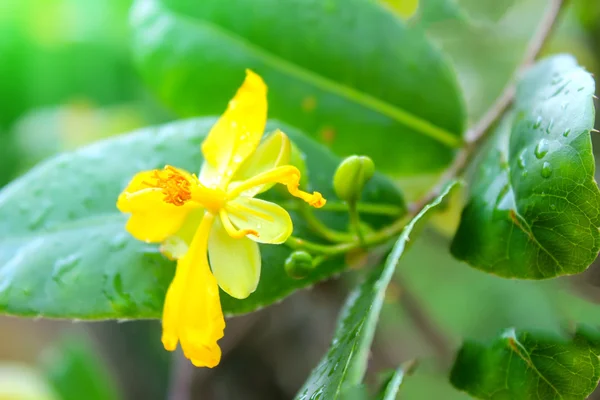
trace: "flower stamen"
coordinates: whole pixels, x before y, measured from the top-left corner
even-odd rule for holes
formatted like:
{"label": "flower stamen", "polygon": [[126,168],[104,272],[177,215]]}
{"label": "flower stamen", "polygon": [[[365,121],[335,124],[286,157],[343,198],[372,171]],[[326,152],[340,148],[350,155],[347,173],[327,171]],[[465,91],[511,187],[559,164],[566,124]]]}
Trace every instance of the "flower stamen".
{"label": "flower stamen", "polygon": [[299,189],[299,184],[301,175],[299,170],[293,166],[288,165],[275,168],[257,175],[243,182],[233,190],[227,193],[229,199],[237,197],[245,191],[260,185],[274,182],[284,184],[287,188],[290,194],[303,200],[315,208],[320,208],[324,206],[326,201],[319,192],[308,193]]}
{"label": "flower stamen", "polygon": [[155,183],[143,182],[150,187],[162,189],[162,192],[165,196],[163,200],[167,203],[177,206],[183,206],[192,196],[191,189],[191,185],[188,179],[176,169],[171,166],[166,166],[162,171],[154,171],[154,173]]}
{"label": "flower stamen", "polygon": [[242,238],[248,235],[252,235],[259,238],[259,234],[256,230],[250,229],[238,229],[233,225],[228,216],[226,210],[221,210],[219,214],[220,215],[222,224],[227,233],[232,237],[238,239]]}

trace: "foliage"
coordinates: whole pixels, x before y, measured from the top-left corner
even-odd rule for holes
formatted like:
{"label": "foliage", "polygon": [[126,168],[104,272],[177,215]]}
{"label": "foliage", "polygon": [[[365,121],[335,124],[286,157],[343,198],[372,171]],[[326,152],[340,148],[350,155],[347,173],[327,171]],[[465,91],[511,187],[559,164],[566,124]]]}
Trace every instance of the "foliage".
{"label": "foliage", "polygon": [[[222,309],[229,316],[251,313],[282,300],[297,291],[335,277],[362,266],[359,283],[348,294],[329,348],[295,398],[305,400],[369,397],[366,374],[377,328],[403,313],[413,317],[415,325],[427,331],[430,324],[409,307],[411,287],[448,337],[433,345],[440,362],[452,357],[454,343],[473,333],[460,347],[446,382],[470,396],[483,399],[587,398],[600,380],[598,326],[592,308],[551,278],[584,273],[600,252],[600,199],[591,137],[595,121],[593,76],[571,55],[554,55],[534,62],[561,9],[562,1],[388,0],[208,0],[134,0],[130,10],[130,43],[124,24],[129,2],[89,8],[74,0],[54,1],[77,16],[103,15],[103,21],[122,20],[122,29],[112,33],[90,26],[58,23],[65,15],[40,0],[31,0],[33,15],[16,0],[8,0],[11,18],[0,17],[0,55],[12,61],[0,65],[0,89],[11,100],[0,106],[0,194],[0,312],[7,315],[91,320],[108,319],[159,319],[175,270],[174,253],[162,246],[135,240],[125,229],[127,218],[114,206],[118,195],[137,172],[171,165],[200,174],[202,143],[249,68],[261,76],[268,86],[269,132],[281,129],[291,140],[291,163],[302,174],[301,189],[321,192],[328,202],[316,211],[279,188],[257,195],[290,211],[294,232],[282,245],[261,246],[262,270],[258,289],[244,300],[219,292]],[[62,343],[52,362],[42,363],[48,379],[60,398],[120,398],[109,375],[85,342]],[[418,256],[419,275],[416,279],[412,268],[395,268],[412,256],[405,251],[424,230],[425,220],[444,209],[447,213],[435,222],[448,236],[454,231],[449,221],[459,221],[449,249],[440,257],[440,237],[434,249],[417,243],[412,251]],[[411,353],[375,393],[377,399],[390,400],[424,376],[412,375]],[[582,0],[573,9],[585,30],[598,30],[597,6]],[[78,128],[53,129],[42,139],[46,121],[72,121],[73,117],[97,128],[79,136]],[[147,104],[133,68],[165,108]],[[566,336],[555,332],[564,321],[579,324],[575,333]],[[15,179],[24,168],[61,148],[71,150],[53,156]],[[496,296],[493,315],[479,318],[489,296]],[[437,337],[428,332],[414,337],[414,357],[422,357],[418,337]],[[115,132],[151,122],[159,124],[112,137]],[[502,326],[505,332],[485,344],[481,341]],[[39,63],[41,72],[28,79],[26,71]],[[51,26],[42,24],[44,13],[54,13]],[[464,180],[464,200],[453,188]],[[451,255],[473,268],[443,260]],[[115,117],[116,110],[125,110],[126,118]],[[62,109],[38,109],[60,103]],[[467,309],[460,321],[455,309]]]}
{"label": "foliage", "polygon": [[489,346],[469,341],[462,345],[451,373],[451,380],[453,385],[477,398],[484,399],[504,398],[519,399],[541,398],[546,399],[578,399],[587,398],[596,387],[600,378],[598,355],[600,351],[598,333],[596,329],[580,327],[572,338],[567,339],[559,336],[533,332],[517,332],[513,329],[506,331]]}

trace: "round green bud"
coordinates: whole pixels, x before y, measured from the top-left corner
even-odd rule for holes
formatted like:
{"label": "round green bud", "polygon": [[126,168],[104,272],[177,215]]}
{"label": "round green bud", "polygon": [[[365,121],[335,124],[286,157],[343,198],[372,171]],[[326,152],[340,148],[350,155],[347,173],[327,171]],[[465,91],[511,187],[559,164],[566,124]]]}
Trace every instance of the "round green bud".
{"label": "round green bud", "polygon": [[369,157],[353,155],[343,160],[336,170],[333,181],[333,186],[337,196],[342,200],[349,202],[356,202],[360,197],[362,191],[365,185],[372,177],[375,171],[375,167],[373,162]]}
{"label": "round green bud", "polygon": [[287,274],[291,277],[295,279],[301,279],[305,277],[312,271],[313,267],[313,259],[311,254],[305,251],[299,250],[291,253],[285,261],[284,267]]}

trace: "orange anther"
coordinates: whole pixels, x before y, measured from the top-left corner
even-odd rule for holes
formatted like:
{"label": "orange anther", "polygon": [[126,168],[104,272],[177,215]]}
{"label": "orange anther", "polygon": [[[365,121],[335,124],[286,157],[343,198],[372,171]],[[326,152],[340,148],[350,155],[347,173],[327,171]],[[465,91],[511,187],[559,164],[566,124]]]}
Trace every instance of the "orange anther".
{"label": "orange anther", "polygon": [[165,196],[163,200],[167,203],[177,206],[182,206],[192,197],[191,192],[191,183],[177,170],[171,166],[167,166],[161,171],[155,171],[153,177],[156,181],[153,183],[143,182],[147,185],[154,188],[159,188],[163,189],[162,192]]}

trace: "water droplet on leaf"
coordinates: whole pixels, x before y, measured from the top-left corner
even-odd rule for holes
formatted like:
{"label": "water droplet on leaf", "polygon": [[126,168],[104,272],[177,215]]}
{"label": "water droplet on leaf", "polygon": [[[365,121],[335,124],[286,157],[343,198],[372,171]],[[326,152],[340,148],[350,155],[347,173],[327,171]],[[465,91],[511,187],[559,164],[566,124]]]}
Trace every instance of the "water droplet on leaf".
{"label": "water droplet on leaf", "polygon": [[36,229],[41,228],[45,221],[51,210],[51,206],[48,204],[44,204],[37,207],[31,218],[29,222],[29,229],[35,230]]}
{"label": "water droplet on leaf", "polygon": [[542,166],[541,173],[542,177],[547,178],[549,178],[552,174],[552,169],[551,165],[547,162],[544,162]]}
{"label": "water droplet on leaf", "polygon": [[310,396],[310,400],[318,400],[322,399],[323,389],[324,388],[320,388],[319,390],[314,393]]}
{"label": "water droplet on leaf", "polygon": [[114,250],[119,250],[125,247],[125,246],[127,242],[127,234],[125,233],[120,233],[115,236],[110,242],[110,247]]}
{"label": "water droplet on leaf", "polygon": [[58,259],[54,264],[52,275],[52,279],[60,284],[62,282],[62,278],[68,273],[74,269],[79,262],[81,257],[79,254],[71,254],[71,255]]}
{"label": "water droplet on leaf", "polygon": [[546,129],[546,133],[550,134],[549,133],[551,132],[554,122],[554,121],[555,120],[551,119]]}
{"label": "water droplet on leaf", "polygon": [[535,148],[534,153],[537,158],[539,159],[543,158],[548,152],[549,148],[548,140],[542,139]]}
{"label": "water droplet on leaf", "polygon": [[518,164],[520,168],[525,168],[526,164],[525,157],[526,150],[524,149],[520,154],[518,158]]}

